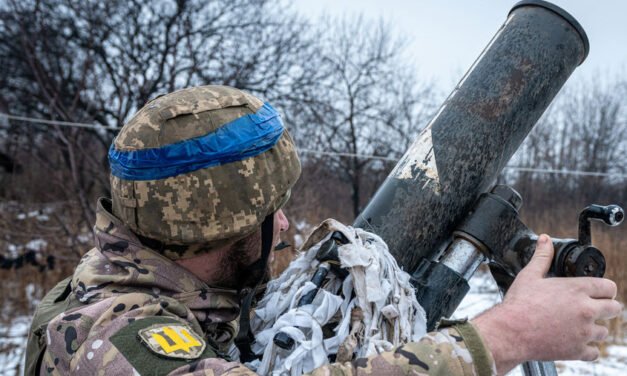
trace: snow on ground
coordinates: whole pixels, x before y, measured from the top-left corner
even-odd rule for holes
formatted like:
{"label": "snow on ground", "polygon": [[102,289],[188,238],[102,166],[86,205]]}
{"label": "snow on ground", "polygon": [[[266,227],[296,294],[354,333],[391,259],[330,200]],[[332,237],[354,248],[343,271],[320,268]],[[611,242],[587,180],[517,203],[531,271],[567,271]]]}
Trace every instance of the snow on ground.
{"label": "snow on ground", "polygon": [[93,236],[91,232],[89,233],[79,234],[76,238],[80,244],[89,244],[93,242]]}
{"label": "snow on ground", "polygon": [[25,245],[26,249],[36,251],[41,251],[45,249],[47,247],[48,243],[43,239],[34,239],[30,241]]}
{"label": "snow on ground", "polygon": [[296,233],[294,236],[294,243],[295,249],[299,249],[309,235],[314,227],[305,221],[295,221],[294,225],[296,229]]}
{"label": "snow on ground", "polygon": [[[18,371],[23,369],[23,353],[26,343],[26,338],[30,324],[30,317],[22,316],[14,319],[11,325],[6,326],[0,325],[0,375],[17,375]],[[627,375],[627,346],[612,345],[607,347],[607,356],[593,362],[581,362],[577,361],[557,362],[558,371],[560,376],[581,376],[585,375],[622,376]],[[470,282],[471,289],[454,315],[455,318],[468,317],[472,318],[496,304],[501,300],[496,285],[490,275],[486,273],[477,273]],[[524,375],[518,368],[507,375],[512,376]]]}
{"label": "snow on ground", "polygon": [[[557,369],[559,375],[572,376],[576,375],[623,376],[627,375],[627,346],[623,345],[611,345],[606,348],[607,352],[606,356],[594,362],[570,361],[564,361],[556,362]],[[462,318],[467,317],[472,318],[483,312],[501,301],[500,294],[495,282],[488,273],[477,273],[470,281],[471,290],[466,296],[453,316],[455,318]],[[523,375],[521,370],[518,368],[507,374],[510,376],[516,376]]]}
{"label": "snow on ground", "polygon": [[38,221],[44,222],[49,220],[49,216],[46,214],[50,214],[52,212],[52,208],[46,208],[43,210],[38,210],[30,211],[27,213],[20,213],[15,217],[19,220],[24,220],[27,218],[31,218],[35,217]]}
{"label": "snow on ground", "polygon": [[27,335],[30,324],[30,317],[26,316],[22,316],[14,319],[10,325],[6,326],[0,325],[0,375],[14,375],[23,374],[23,352],[26,346]]}

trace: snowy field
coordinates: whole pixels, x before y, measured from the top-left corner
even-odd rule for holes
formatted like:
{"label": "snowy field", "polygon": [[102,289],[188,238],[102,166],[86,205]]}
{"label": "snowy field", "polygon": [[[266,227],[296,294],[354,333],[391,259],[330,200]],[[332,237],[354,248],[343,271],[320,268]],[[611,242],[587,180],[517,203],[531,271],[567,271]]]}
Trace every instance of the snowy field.
{"label": "snowy field", "polygon": [[0,326],[0,375],[15,375],[23,373],[23,354],[26,344],[27,336],[30,325],[30,317],[26,317],[22,316],[14,319],[10,326]]}
{"label": "snowy field", "polygon": [[[1,368],[0,375],[17,375],[19,370],[23,369],[23,353],[26,342],[26,337],[30,322],[28,317],[17,317],[10,326],[0,326],[0,364]],[[556,363],[560,375],[592,375],[623,376],[627,375],[627,346],[612,345],[607,348],[607,356],[594,362],[581,362],[573,361]],[[454,316],[458,318],[463,317],[473,317],[501,301],[496,286],[490,275],[482,273],[475,276],[471,281],[471,291],[465,298]],[[511,376],[523,374],[517,369],[507,374]]]}

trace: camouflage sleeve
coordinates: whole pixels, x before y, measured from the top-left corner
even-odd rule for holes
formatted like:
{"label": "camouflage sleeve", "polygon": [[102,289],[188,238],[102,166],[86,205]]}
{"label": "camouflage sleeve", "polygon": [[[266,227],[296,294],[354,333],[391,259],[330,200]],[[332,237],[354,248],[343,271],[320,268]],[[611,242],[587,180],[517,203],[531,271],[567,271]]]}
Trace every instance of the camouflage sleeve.
{"label": "camouflage sleeve", "polygon": [[257,374],[242,364],[235,362],[229,362],[223,359],[217,358],[212,359],[202,359],[199,361],[176,369],[167,375],[170,376],[209,376],[207,375],[216,376],[248,376],[257,375]]}
{"label": "camouflage sleeve", "polygon": [[[475,375],[481,376],[488,375],[496,375],[495,366],[491,355],[473,326],[467,322],[446,323],[451,326],[428,334],[418,342],[406,344],[393,351],[344,363],[337,363],[324,366],[313,371],[310,376],[348,376],[371,375],[418,375],[440,376]],[[190,375],[197,376],[211,374],[217,370],[218,362],[221,362],[220,370],[224,370],[223,376],[250,375],[255,374],[244,366],[218,359],[208,359],[194,365],[193,369],[188,367],[182,367],[174,372],[169,376]],[[229,370],[223,367],[228,364],[233,365]]]}
{"label": "camouflage sleeve", "polygon": [[469,322],[457,322],[451,326],[438,331],[429,333],[418,342],[409,343],[399,347],[395,351],[386,352],[366,358],[357,359],[351,362],[331,364],[312,371],[311,376],[342,376],[373,375],[403,375],[416,374],[434,376],[455,375],[496,375],[495,364],[489,351],[481,339],[475,328]]}

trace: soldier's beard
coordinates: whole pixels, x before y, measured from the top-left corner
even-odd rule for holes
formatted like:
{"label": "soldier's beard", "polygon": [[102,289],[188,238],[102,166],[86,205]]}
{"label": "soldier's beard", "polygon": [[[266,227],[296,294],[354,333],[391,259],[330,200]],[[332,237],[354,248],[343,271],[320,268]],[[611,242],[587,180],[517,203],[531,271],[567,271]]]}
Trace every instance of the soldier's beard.
{"label": "soldier's beard", "polygon": [[221,283],[224,287],[231,288],[238,290],[255,287],[270,275],[269,264],[262,269],[249,267],[253,264],[261,257],[261,233],[259,231],[240,240],[233,244],[226,257],[224,257],[221,263],[222,268]]}

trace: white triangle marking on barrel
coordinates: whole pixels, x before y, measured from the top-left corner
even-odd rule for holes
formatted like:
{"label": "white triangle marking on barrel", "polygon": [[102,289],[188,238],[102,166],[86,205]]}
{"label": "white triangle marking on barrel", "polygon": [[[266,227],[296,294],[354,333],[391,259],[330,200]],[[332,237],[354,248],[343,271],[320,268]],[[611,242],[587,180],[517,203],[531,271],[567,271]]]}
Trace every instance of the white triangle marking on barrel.
{"label": "white triangle marking on barrel", "polygon": [[[436,190],[439,190],[439,176],[433,146],[431,130],[431,126],[428,126],[414,142],[392,172],[390,176],[399,179],[410,179],[414,180],[421,176],[425,176],[431,181],[436,182]],[[425,186],[430,182],[425,181]]]}

